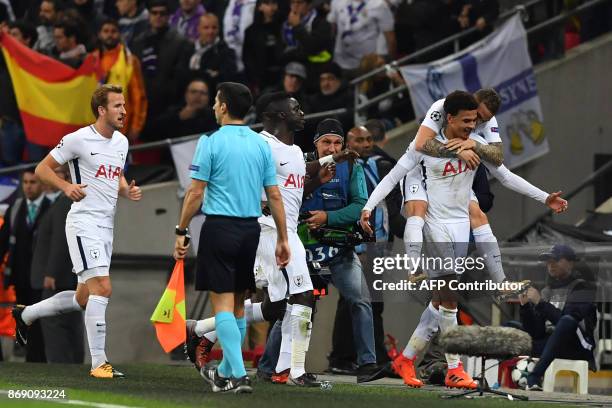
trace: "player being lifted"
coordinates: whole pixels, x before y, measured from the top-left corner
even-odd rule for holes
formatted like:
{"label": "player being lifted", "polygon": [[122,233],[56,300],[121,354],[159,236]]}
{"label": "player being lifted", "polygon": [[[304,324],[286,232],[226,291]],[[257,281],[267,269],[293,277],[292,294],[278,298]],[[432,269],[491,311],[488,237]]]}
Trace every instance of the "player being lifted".
{"label": "player being lifted", "polygon": [[[471,188],[475,172],[467,167],[461,159],[439,158],[428,156],[409,148],[388,175],[384,178],[371,195],[362,212],[361,223],[366,232],[372,231],[368,223],[371,210],[390,192],[399,180],[422,162],[427,174],[427,188],[429,203],[425,216],[424,235],[432,244],[429,256],[454,259],[466,257],[470,229],[469,206],[471,195]],[[424,351],[430,338],[439,328],[444,333],[457,324],[457,306],[456,295],[448,289],[434,290],[433,299],[421,316],[420,321],[402,354],[393,361],[392,367],[403,379],[406,384],[413,387],[420,387],[423,383],[415,376],[414,361],[418,355]],[[478,104],[473,96],[463,91],[455,91],[446,98],[444,105],[447,123],[436,137],[439,142],[445,144],[453,140],[470,138],[484,145],[488,142],[473,132],[476,124]],[[483,161],[487,169],[507,187],[546,204],[552,209],[559,212],[567,209],[567,202],[558,196],[547,201],[549,195],[512,173],[502,165],[498,167]],[[478,385],[463,369],[458,355],[446,354],[448,369],[445,384],[450,387],[459,388],[474,388]],[[427,270],[429,278],[450,280],[456,277],[455,271],[435,270]]]}
{"label": "player being lifted", "polygon": [[[109,364],[105,352],[106,324],[105,314],[111,293],[111,285],[109,273],[113,242],[114,218],[118,194],[135,202],[141,199],[142,193],[133,180],[128,186],[123,171],[128,151],[128,139],[118,131],[123,128],[126,117],[125,103],[122,87],[109,84],[97,88],[92,97],[91,108],[96,119],[95,123],[64,136],[58,145],[37,166],[36,173],[42,182],[49,184],[60,190],[74,202],[66,219],[66,234],[73,270],[78,275],[77,291],[64,291],[31,306],[14,306],[13,315],[17,323],[17,342],[27,343],[27,328],[37,319],[85,309],[85,323],[91,358],[91,376],[98,378],[116,378],[125,376]],[[69,162],[72,184],[57,176],[54,169]]]}

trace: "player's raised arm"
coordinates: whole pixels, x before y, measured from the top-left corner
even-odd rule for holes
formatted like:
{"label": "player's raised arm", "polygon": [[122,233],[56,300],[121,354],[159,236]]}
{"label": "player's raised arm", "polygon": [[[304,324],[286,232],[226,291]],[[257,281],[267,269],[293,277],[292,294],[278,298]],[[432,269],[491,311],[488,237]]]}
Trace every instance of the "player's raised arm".
{"label": "player's raised arm", "polygon": [[372,230],[369,224],[370,213],[393,189],[402,178],[411,170],[417,166],[421,158],[421,154],[410,148],[398,161],[396,165],[391,170],[381,181],[376,187],[370,196],[362,211],[360,222],[362,227],[367,234],[372,234]]}
{"label": "player's raised arm", "polygon": [[54,170],[61,165],[61,164],[56,161],[50,153],[36,166],[35,173],[42,182],[62,191],[67,197],[76,202],[80,201],[86,196],[85,189],[88,185],[84,184],[73,184],[57,176]]}
{"label": "player's raised arm", "polygon": [[529,197],[546,205],[556,213],[561,213],[568,209],[568,201],[560,197],[561,193],[562,192],[548,193],[533,185],[521,177],[513,173],[503,165],[496,167],[484,161],[483,163],[495,178],[496,178],[507,188]]}

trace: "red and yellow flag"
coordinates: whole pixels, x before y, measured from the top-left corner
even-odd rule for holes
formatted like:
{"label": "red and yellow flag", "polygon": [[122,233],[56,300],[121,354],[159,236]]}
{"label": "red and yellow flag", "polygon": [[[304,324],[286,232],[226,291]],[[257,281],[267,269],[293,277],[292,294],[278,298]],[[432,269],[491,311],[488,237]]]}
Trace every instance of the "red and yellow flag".
{"label": "red and yellow flag", "polygon": [[161,298],[150,319],[155,326],[157,337],[163,349],[167,353],[186,341],[186,316],[184,282],[184,261],[179,259],[176,263],[168,285]]}
{"label": "red and yellow flag", "polygon": [[101,73],[97,57],[90,53],[78,69],[74,69],[56,60],[32,50],[20,43],[8,34],[0,33],[0,45],[12,82],[27,139],[31,142],[46,146],[55,146],[64,135],[89,124],[95,120],[90,107],[91,96],[99,84]]}

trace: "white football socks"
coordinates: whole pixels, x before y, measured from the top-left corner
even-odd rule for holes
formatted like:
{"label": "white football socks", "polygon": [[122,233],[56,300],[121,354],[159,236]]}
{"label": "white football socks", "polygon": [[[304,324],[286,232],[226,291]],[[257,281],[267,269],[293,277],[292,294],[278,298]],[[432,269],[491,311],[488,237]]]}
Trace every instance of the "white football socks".
{"label": "white football socks", "polygon": [[105,345],[106,329],[105,314],[109,299],[103,296],[89,295],[88,302],[85,312],[85,324],[87,333],[87,337],[91,356],[92,370],[107,362],[105,351]]}
{"label": "white football socks", "polygon": [[493,233],[489,224],[485,224],[472,230],[472,232],[474,237],[476,248],[480,256],[482,256],[489,275],[492,280],[497,283],[503,282],[506,277],[503,268],[499,246],[496,238]]}
{"label": "white football socks", "polygon": [[[445,308],[445,307],[441,305],[439,306],[440,322],[439,322],[441,333],[445,333],[453,327],[457,326],[457,318],[456,318],[458,310]],[[460,362],[459,354],[444,353],[448,364],[448,369],[453,369],[458,367]]]}
{"label": "white football socks", "polygon": [[75,297],[76,291],[72,290],[68,291],[63,291],[58,293],[53,296],[32,305],[26,306],[22,313],[22,319],[27,325],[31,325],[35,321],[41,318],[59,315],[82,310]]}
{"label": "white football socks", "polygon": [[292,378],[297,378],[305,374],[305,366],[306,352],[308,351],[311,333],[311,323],[312,309],[311,307],[293,303],[291,311],[291,361],[290,374]]}
{"label": "white football socks", "polygon": [[276,367],[276,373],[280,373],[285,370],[291,368],[291,351],[292,347],[291,328],[291,321],[292,305],[287,304],[285,313],[282,322],[281,329],[282,337],[280,351],[278,361]]}
{"label": "white football socks", "polygon": [[407,359],[414,359],[424,353],[427,348],[433,334],[438,331],[440,319],[440,313],[430,302],[422,314],[419,322],[410,339],[402,353]]}
{"label": "white football socks", "polygon": [[[421,257],[423,242],[423,234],[424,218],[417,216],[411,216],[406,221],[403,240],[404,240],[405,250],[408,257],[413,260],[413,266],[415,261]],[[415,273],[417,270],[410,270],[410,273]]]}

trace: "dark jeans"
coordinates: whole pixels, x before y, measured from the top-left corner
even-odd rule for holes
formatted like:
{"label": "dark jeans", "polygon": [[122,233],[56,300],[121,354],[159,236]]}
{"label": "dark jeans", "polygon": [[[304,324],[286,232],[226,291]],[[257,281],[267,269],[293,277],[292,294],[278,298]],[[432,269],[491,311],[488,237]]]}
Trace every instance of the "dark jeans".
{"label": "dark jeans", "polygon": [[556,325],[554,330],[545,341],[539,360],[529,378],[529,383],[533,384],[539,380],[544,374],[546,370],[555,358],[574,360],[585,360],[592,363],[594,357],[592,351],[586,350],[581,344],[576,331],[578,327],[578,322],[568,314],[561,317]]}
{"label": "dark jeans", "polygon": [[275,373],[276,366],[279,358],[282,336],[281,328],[282,322],[281,320],[277,320],[269,332],[267,341],[265,347],[264,353],[258,363],[258,371],[271,375]]}
{"label": "dark jeans", "polygon": [[0,145],[1,159],[3,164],[9,166],[18,164],[22,162],[24,147],[27,151],[28,161],[38,161],[43,159],[49,150],[46,147],[27,142],[23,127],[20,123],[10,120],[4,119],[0,128]]}

